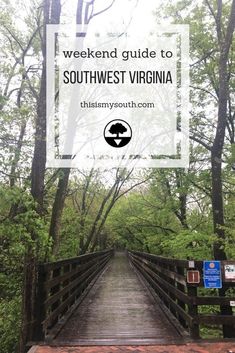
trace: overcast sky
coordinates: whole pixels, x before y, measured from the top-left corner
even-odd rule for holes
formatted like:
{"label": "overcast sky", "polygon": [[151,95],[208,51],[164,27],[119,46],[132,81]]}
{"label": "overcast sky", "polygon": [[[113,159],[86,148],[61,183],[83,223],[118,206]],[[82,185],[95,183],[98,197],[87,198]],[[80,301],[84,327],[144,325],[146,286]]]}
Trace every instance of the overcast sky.
{"label": "overcast sky", "polygon": [[[113,31],[117,30],[124,31],[128,25],[128,31],[137,31],[144,27],[145,30],[151,30],[156,22],[156,18],[153,14],[154,11],[160,3],[161,0],[115,0],[113,6],[108,10],[100,15],[93,18],[89,26],[92,26],[95,30],[108,31]],[[65,0],[63,7],[63,13],[69,14],[75,17],[77,0]],[[105,8],[111,4],[112,0],[95,0],[95,13]]]}

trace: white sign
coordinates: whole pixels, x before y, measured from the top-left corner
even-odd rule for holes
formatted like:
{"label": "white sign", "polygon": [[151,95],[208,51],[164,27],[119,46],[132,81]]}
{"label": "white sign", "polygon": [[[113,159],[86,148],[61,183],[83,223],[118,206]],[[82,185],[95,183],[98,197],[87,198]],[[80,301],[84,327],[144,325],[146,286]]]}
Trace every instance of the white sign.
{"label": "white sign", "polygon": [[188,267],[191,268],[195,268],[195,261],[191,260],[188,262]]}
{"label": "white sign", "polygon": [[225,263],[224,268],[225,279],[228,279],[235,280],[235,264],[226,264]]}

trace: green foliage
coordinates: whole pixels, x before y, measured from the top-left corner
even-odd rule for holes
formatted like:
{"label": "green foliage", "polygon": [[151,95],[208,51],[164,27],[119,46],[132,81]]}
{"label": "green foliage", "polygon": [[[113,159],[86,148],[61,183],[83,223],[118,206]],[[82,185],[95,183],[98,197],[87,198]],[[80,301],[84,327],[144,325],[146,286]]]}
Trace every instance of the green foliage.
{"label": "green foliage", "polygon": [[[31,196],[27,193],[18,188],[9,188],[4,185],[0,187],[0,216],[2,220],[0,224],[0,261],[1,265],[0,284],[0,332],[1,340],[0,353],[13,352],[17,352],[17,347],[19,339],[21,316],[21,300],[23,280],[24,264],[24,257],[29,246],[34,249],[35,255],[43,261],[50,248],[50,243],[48,240],[48,226],[35,210],[35,206]],[[18,209],[17,215],[11,215],[12,204]],[[32,233],[35,237],[35,241],[32,240]]]}
{"label": "green foliage", "polygon": [[21,312],[20,307],[21,309],[21,296],[19,292],[16,292],[13,298],[6,300],[0,299],[0,334],[1,338],[0,353],[10,352],[8,353],[17,352],[18,348],[17,350],[19,340],[20,324],[21,320],[20,316]]}
{"label": "green foliage", "polygon": [[196,231],[190,232],[186,230],[182,231],[175,236],[174,237],[170,237],[166,240],[162,242],[162,246],[163,254],[168,257],[174,257],[180,259],[193,259],[197,260],[212,259],[213,257],[213,251],[212,247],[216,237],[212,235],[209,235],[205,233],[200,233]]}
{"label": "green foliage", "polygon": [[71,207],[69,207],[69,202],[68,202],[65,209],[63,214],[63,218],[61,234],[60,247],[59,251],[57,255],[58,258],[63,258],[74,257],[78,255],[79,251],[79,239],[81,235],[79,229],[79,217],[75,209]]}

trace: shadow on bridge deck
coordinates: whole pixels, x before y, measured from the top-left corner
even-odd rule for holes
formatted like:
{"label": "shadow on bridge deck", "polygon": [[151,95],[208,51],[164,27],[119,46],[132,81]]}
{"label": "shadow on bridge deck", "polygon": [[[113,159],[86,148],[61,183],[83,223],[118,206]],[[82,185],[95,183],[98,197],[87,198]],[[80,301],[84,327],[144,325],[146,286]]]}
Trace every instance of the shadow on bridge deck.
{"label": "shadow on bridge deck", "polygon": [[146,344],[180,342],[181,337],[174,327],[168,320],[160,308],[140,281],[134,270],[131,267],[125,254],[117,252],[104,272],[92,288],[88,295],[70,318],[63,329],[61,330],[54,343],[62,345],[62,343],[77,344],[88,344],[92,345],[101,344]]}

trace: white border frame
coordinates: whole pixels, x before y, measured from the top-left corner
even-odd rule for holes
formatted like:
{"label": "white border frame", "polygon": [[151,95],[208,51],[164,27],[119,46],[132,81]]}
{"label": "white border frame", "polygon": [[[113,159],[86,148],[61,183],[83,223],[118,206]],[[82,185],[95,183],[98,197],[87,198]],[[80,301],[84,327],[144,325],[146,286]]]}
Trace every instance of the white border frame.
{"label": "white border frame", "polygon": [[[138,158],[136,168],[188,168],[189,164],[189,25],[170,25],[168,26],[156,26],[156,32],[163,33],[180,34],[181,38],[181,85],[180,89],[181,93],[181,137],[180,141],[181,147],[181,159],[175,159],[169,158],[167,159],[150,159],[146,160]],[[69,159],[55,158],[55,105],[54,101],[55,93],[55,37],[56,33],[59,33],[61,28],[66,29],[71,31],[71,26],[50,24],[47,27],[47,38],[46,73],[47,77],[46,98],[46,132],[46,168],[80,168],[75,159]],[[86,32],[87,28],[83,26],[76,26],[76,32]],[[116,166],[113,160],[110,169],[118,166],[119,162],[117,160]],[[128,159],[126,163],[133,161],[133,159]]]}

